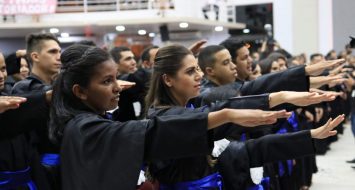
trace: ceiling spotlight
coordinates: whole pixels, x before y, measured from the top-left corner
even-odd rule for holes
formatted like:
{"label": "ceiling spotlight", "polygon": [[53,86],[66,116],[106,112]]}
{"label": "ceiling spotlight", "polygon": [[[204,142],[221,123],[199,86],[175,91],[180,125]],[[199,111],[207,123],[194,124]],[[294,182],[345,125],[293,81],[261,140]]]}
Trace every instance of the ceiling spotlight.
{"label": "ceiling spotlight", "polygon": [[50,28],[50,33],[55,34],[59,32],[59,29],[57,28]]}
{"label": "ceiling spotlight", "polygon": [[151,38],[155,37],[155,33],[149,33],[149,37],[153,37]]}
{"label": "ceiling spotlight", "polygon": [[146,33],[146,30],[138,30],[138,34],[141,35],[146,35],[147,31]]}
{"label": "ceiling spotlight", "polygon": [[216,26],[215,28],[215,32],[216,31],[218,32],[223,31],[224,27],[223,29],[223,26]]}
{"label": "ceiling spotlight", "polygon": [[61,33],[61,37],[66,38],[70,36],[69,33]]}
{"label": "ceiling spotlight", "polygon": [[246,28],[247,29],[243,29],[243,33],[248,34],[246,33],[250,33],[250,30]]}
{"label": "ceiling spotlight", "polygon": [[119,25],[117,26],[116,27],[116,31],[121,31],[119,32],[124,31],[125,31],[125,26]]}
{"label": "ceiling spotlight", "polygon": [[182,28],[188,28],[189,24],[185,22],[183,22],[179,24],[179,27]]}

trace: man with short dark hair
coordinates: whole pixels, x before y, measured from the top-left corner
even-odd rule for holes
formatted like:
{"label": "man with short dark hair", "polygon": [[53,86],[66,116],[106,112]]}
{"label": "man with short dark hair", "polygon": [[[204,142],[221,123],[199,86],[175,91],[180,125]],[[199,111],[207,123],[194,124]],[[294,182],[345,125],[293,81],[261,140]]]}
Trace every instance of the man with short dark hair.
{"label": "man with short dark hair", "polygon": [[314,53],[316,54],[312,54],[310,57],[310,64],[314,64],[325,60],[323,55],[319,53]]}
{"label": "man with short dark hair", "polygon": [[113,112],[112,118],[122,122],[132,120],[136,120],[143,117],[144,105],[144,99],[148,86],[150,74],[146,69],[137,69],[137,65],[133,53],[129,48],[124,46],[119,46],[121,47],[116,47],[111,50],[110,53],[113,59],[118,66],[118,74],[117,79],[136,83],[132,88],[125,90],[120,93],[120,99],[119,108]]}
{"label": "man with short dark hair", "polygon": [[145,48],[142,53],[141,56],[141,66],[143,69],[147,69],[149,71],[153,68],[155,56],[159,48],[158,46],[150,46],[146,48]]}
{"label": "man with short dark hair", "polygon": [[[15,95],[22,94],[28,94],[37,91],[44,92],[50,90],[54,81],[60,70],[61,66],[60,58],[61,50],[58,39],[53,34],[31,34],[27,36],[27,44],[26,48],[27,56],[32,65],[32,73],[25,79],[15,84],[11,93]],[[53,189],[60,189],[59,170],[59,147],[55,145],[49,140],[48,133],[48,126],[49,112],[48,112],[45,119],[35,120],[27,125],[34,126],[30,136],[30,141],[40,155],[41,163],[46,172],[48,178]]]}
{"label": "man with short dark hair", "polygon": [[238,74],[238,80],[244,81],[248,78],[252,71],[252,57],[251,59],[249,48],[248,50],[249,45],[243,41],[238,39],[239,38],[228,38],[227,40],[223,41],[220,45],[226,48],[229,52],[230,53],[232,62],[236,65],[236,67]]}

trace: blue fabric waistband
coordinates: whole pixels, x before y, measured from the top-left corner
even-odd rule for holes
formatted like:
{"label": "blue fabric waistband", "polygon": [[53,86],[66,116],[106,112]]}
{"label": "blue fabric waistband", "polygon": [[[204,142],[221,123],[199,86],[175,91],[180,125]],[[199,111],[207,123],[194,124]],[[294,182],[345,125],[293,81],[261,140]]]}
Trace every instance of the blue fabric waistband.
{"label": "blue fabric waistband", "polygon": [[60,158],[59,154],[42,154],[41,157],[41,162],[43,165],[54,166],[58,166],[60,163]]}
{"label": "blue fabric waistband", "polygon": [[16,171],[8,171],[0,172],[0,189],[3,190],[11,189],[19,187],[23,187],[27,186],[30,190],[37,190],[37,189],[34,183],[31,179],[30,174],[30,167],[25,168],[27,169]]}
{"label": "blue fabric waistband", "polygon": [[264,177],[261,182],[260,184],[252,186],[247,188],[246,190],[266,190],[270,188],[270,178],[268,177]]}
{"label": "blue fabric waistband", "polygon": [[205,177],[201,179],[193,181],[183,182],[178,183],[170,185],[162,184],[160,184],[160,190],[199,190],[206,189],[217,188],[220,190],[222,190],[222,179],[221,175],[217,172],[217,173],[212,174]]}

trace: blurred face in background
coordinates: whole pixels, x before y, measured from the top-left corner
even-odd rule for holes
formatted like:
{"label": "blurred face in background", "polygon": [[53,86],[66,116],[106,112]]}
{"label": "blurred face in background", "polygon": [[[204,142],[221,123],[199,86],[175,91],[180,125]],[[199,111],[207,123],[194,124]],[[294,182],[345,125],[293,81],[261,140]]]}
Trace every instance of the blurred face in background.
{"label": "blurred face in background", "polygon": [[22,80],[29,76],[29,67],[27,62],[26,59],[22,58],[21,59],[21,63],[20,72],[15,74],[13,74],[14,79],[17,80],[17,81]]}
{"label": "blurred face in background", "polygon": [[0,53],[0,91],[2,91],[5,87],[5,81],[7,77],[7,73],[6,68],[5,61],[4,57],[2,53]]}
{"label": "blurred face in background", "polygon": [[236,58],[235,63],[237,67],[238,77],[241,80],[245,80],[251,74],[252,70],[252,59],[250,55],[249,49],[245,46],[243,46],[243,47],[237,50],[236,55],[237,55]]}

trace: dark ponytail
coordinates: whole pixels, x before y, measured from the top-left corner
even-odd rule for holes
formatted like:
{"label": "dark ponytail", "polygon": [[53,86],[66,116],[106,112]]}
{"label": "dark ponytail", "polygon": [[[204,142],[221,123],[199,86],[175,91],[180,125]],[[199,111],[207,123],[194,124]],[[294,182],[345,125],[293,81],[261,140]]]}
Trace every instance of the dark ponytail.
{"label": "dark ponytail", "polygon": [[96,68],[105,61],[111,59],[108,53],[97,47],[76,44],[69,47],[61,54],[62,69],[53,86],[53,95],[51,103],[50,122],[49,135],[51,140],[57,143],[60,143],[63,135],[66,123],[76,115],[88,109],[81,101],[80,99],[73,94],[72,87],[76,84],[84,88],[88,86],[91,80],[91,78],[95,73]]}

